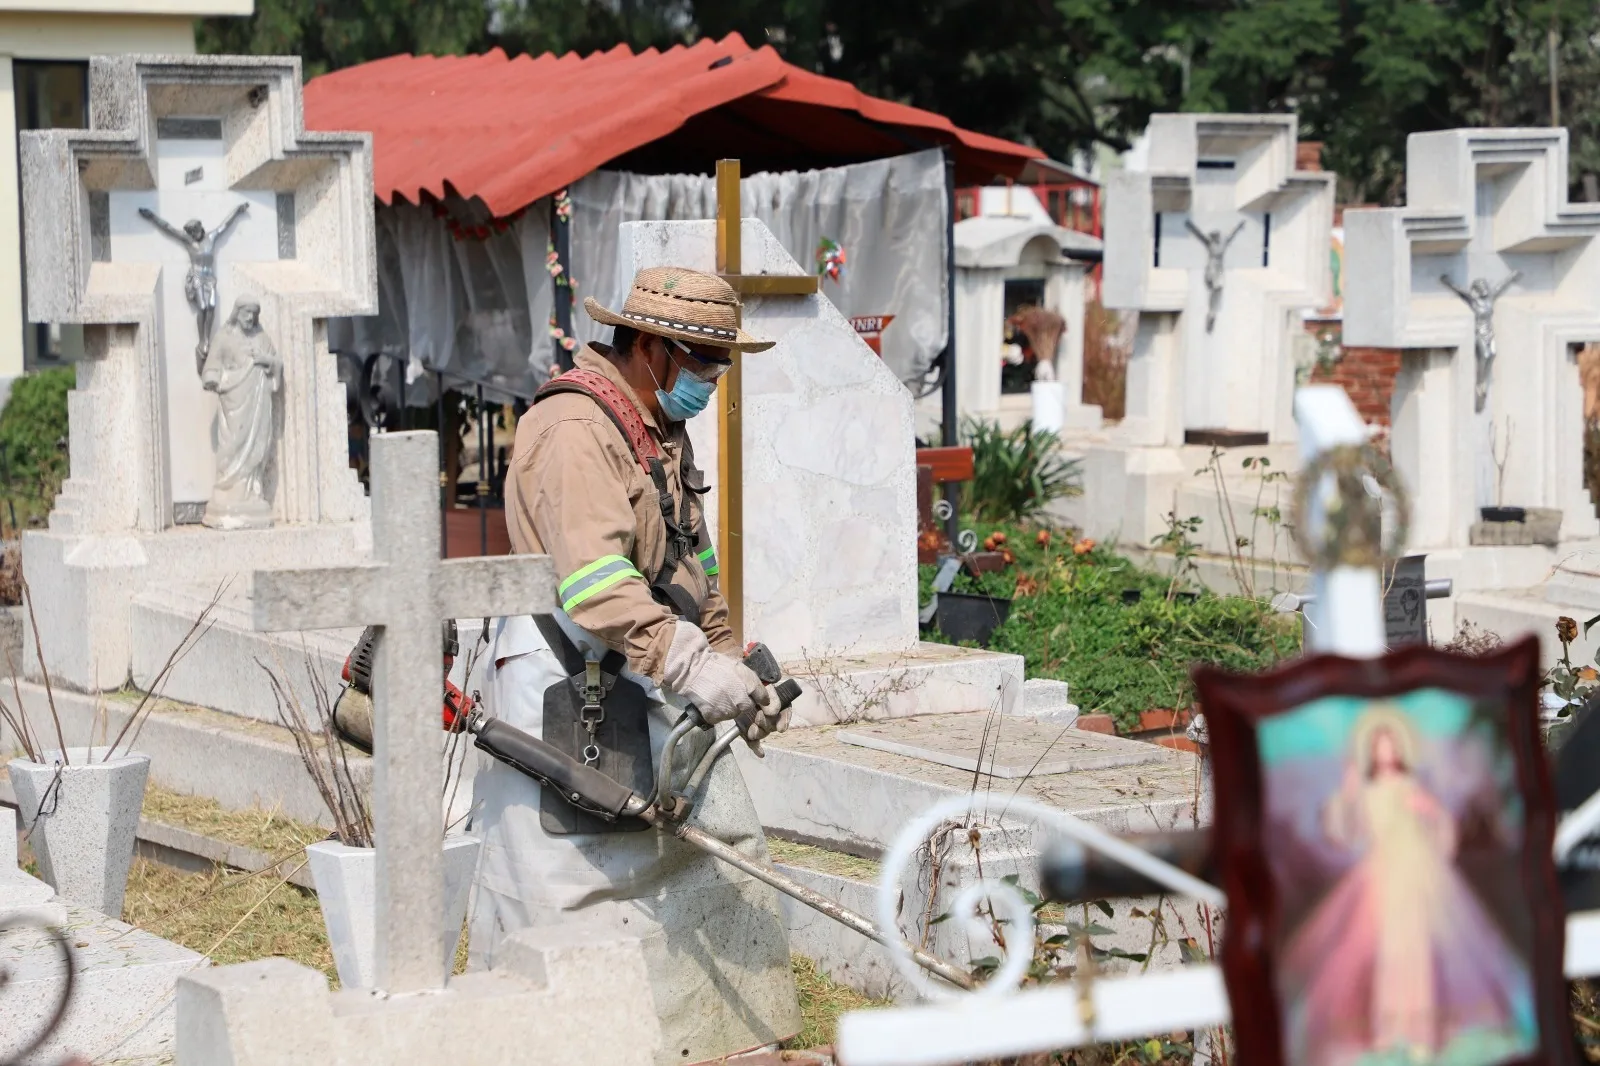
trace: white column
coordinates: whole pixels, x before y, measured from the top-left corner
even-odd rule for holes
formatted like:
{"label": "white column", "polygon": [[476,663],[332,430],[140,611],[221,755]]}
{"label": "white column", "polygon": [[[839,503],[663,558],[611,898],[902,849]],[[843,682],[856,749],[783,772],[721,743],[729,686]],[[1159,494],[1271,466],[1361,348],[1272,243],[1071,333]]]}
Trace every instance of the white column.
{"label": "white column", "polygon": [[4,55],[0,57],[0,378],[16,377],[22,373],[25,318],[22,295],[22,262],[19,183],[17,167],[17,135],[12,56]]}

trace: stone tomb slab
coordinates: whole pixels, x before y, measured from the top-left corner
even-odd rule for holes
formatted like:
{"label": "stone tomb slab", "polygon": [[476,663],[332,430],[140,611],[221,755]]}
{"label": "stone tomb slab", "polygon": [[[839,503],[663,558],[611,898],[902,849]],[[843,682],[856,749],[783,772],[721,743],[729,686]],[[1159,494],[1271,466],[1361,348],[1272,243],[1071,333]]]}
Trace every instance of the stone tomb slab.
{"label": "stone tomb slab", "polygon": [[993,715],[980,711],[970,713],[921,716],[855,726],[836,732],[834,738],[843,744],[872,749],[970,772],[981,772],[990,777],[1009,780],[1166,762],[1164,749],[1144,742],[1080,730],[1047,720]]}

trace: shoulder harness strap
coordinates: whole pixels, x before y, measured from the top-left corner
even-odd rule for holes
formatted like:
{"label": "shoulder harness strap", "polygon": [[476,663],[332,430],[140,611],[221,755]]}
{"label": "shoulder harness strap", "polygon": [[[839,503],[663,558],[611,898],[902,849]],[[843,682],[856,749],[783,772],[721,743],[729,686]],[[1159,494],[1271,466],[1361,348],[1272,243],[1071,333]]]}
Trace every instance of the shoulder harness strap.
{"label": "shoulder harness strap", "polygon": [[534,403],[560,393],[581,393],[594,399],[607,414],[627,442],[631,452],[647,476],[651,471],[650,462],[660,460],[661,453],[634,403],[612,382],[601,373],[575,367],[552,379],[536,391]]}
{"label": "shoulder harness strap", "polygon": [[570,392],[590,396],[605,411],[627,442],[635,459],[656,488],[662,517],[667,530],[667,545],[661,568],[650,582],[653,597],[686,619],[697,623],[699,608],[686,591],[670,583],[683,557],[691,551],[692,535],[688,529],[690,513],[687,492],[680,509],[668,490],[661,453],[633,402],[615,384],[598,372],[575,367],[550,380],[536,392],[533,403],[559,393]]}

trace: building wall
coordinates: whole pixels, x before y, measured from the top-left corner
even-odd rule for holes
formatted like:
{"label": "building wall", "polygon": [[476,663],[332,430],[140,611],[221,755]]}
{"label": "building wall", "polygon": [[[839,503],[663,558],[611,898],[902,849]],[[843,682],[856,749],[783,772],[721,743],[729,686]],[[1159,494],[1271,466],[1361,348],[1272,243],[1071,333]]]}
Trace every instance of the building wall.
{"label": "building wall", "polygon": [[1344,388],[1365,423],[1389,428],[1391,424],[1391,406],[1396,377],[1400,371],[1402,351],[1398,349],[1351,347],[1343,347],[1341,357],[1329,368],[1318,367],[1313,371],[1312,380],[1319,383],[1337,384]]}
{"label": "building wall", "polygon": [[13,61],[18,60],[84,61],[98,54],[194,54],[193,19],[206,16],[252,14],[253,0],[0,0],[0,145],[8,146],[0,152],[0,380],[12,379],[23,371],[25,309],[23,305],[19,189],[17,171],[17,127]]}

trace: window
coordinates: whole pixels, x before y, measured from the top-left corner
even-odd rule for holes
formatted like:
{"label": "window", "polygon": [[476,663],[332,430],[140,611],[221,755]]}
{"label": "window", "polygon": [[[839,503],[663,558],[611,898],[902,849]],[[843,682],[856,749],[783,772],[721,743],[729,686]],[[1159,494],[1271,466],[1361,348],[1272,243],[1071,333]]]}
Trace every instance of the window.
{"label": "window", "polygon": [[[82,128],[88,125],[87,62],[15,61],[13,71],[16,128],[20,131],[60,128]],[[24,330],[24,366],[29,369],[80,355],[82,350],[82,327],[30,323]]]}

